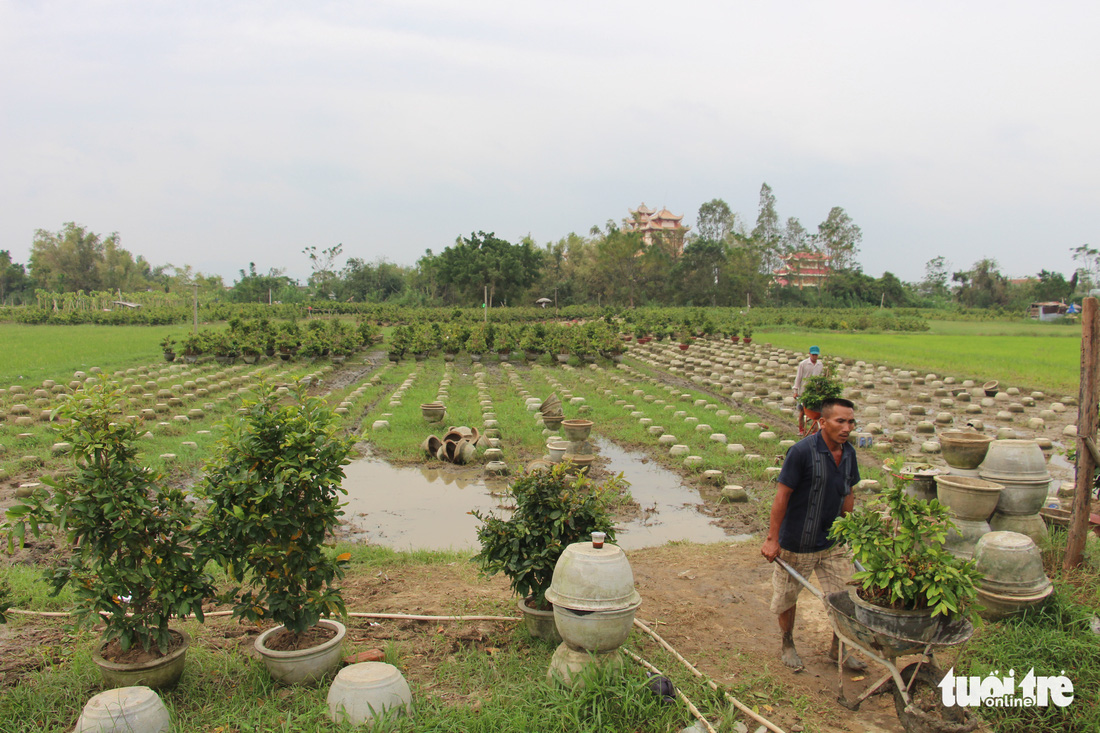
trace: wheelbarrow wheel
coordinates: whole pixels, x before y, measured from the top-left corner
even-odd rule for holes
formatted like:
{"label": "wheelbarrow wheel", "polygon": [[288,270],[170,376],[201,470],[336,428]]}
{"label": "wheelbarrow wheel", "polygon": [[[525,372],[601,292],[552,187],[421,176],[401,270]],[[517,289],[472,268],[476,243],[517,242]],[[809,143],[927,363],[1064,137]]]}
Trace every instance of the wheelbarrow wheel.
{"label": "wheelbarrow wheel", "polygon": [[[941,691],[937,685],[944,675],[943,671],[932,665],[913,663],[901,671],[901,677],[908,685],[911,705],[908,711],[901,690],[895,687],[893,691],[896,713],[901,724],[907,733],[969,733],[978,727],[979,721],[967,708],[958,706],[947,707],[943,704]],[[916,680],[909,684],[913,677],[916,672]]]}

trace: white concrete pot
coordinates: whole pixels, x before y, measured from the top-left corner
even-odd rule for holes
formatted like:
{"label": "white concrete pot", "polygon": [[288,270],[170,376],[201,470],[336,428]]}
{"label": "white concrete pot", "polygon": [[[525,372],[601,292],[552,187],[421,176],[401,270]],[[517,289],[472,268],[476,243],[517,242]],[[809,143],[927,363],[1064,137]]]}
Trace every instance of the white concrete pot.
{"label": "white concrete pot", "polygon": [[391,664],[376,662],[367,662],[347,666],[338,673],[330,688],[327,698],[330,717],[336,723],[344,722],[357,726],[369,721],[392,708],[401,708],[407,715],[412,713],[410,687],[399,670]]}
{"label": "white concrete pot", "polygon": [[171,725],[169,713],[159,696],[147,686],[133,686],[116,688],[100,693],[91,698],[85,706],[73,733],[162,733],[170,730]]}
{"label": "white concrete pot", "polygon": [[336,635],[331,639],[317,646],[306,649],[291,651],[278,651],[269,649],[264,645],[267,639],[284,628],[280,626],[270,629],[259,636],[255,643],[255,648],[262,658],[272,678],[283,685],[310,685],[322,679],[334,671],[339,666],[342,656],[342,643],[346,634],[346,627],[338,621],[323,619],[317,624],[335,629]]}

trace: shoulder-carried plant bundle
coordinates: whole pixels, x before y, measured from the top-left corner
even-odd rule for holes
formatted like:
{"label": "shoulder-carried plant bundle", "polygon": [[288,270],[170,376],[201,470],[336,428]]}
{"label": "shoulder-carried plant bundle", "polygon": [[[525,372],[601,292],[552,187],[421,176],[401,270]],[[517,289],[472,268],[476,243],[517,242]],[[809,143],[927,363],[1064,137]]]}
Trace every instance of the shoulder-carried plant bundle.
{"label": "shoulder-carried plant bundle", "polygon": [[625,483],[620,475],[598,485],[583,475],[575,477],[567,475],[565,464],[557,464],[550,471],[529,473],[517,480],[510,489],[517,506],[508,520],[474,511],[469,512],[483,523],[476,532],[482,549],[473,559],[487,576],[502,572],[509,578],[512,591],[522,597],[533,596],[537,608],[549,608],[544,595],[550,586],[556,561],[568,545],[588,539],[594,530],[606,533],[608,542],[614,542],[614,530],[609,508],[609,500]]}
{"label": "shoulder-carried plant bundle", "polygon": [[834,522],[830,535],[851,547],[854,559],[865,568],[853,574],[852,582],[858,586],[857,592],[862,599],[875,605],[902,610],[932,609],[932,615],[973,616],[967,605],[976,597],[975,584],[981,577],[973,562],[960,559],[946,549],[944,543],[948,530],[953,527],[948,509],[937,500],[919,500],[904,493],[906,480],[902,479],[882,490],[881,501],[868,502]]}
{"label": "shoulder-carried plant bundle", "polygon": [[342,516],[339,497],[352,440],[340,434],[334,414],[322,399],[308,396],[301,383],[282,396],[273,384],[261,383],[256,397],[244,401],[245,412],[227,421],[197,493],[210,502],[202,526],[204,552],[224,567],[235,582],[246,584],[225,596],[234,603],[234,615],[255,622],[271,620],[297,635],[316,624],[320,618],[346,611],[335,579],[342,577],[347,555],[336,556],[325,544]]}
{"label": "shoulder-carried plant bundle", "polygon": [[74,615],[77,624],[93,624],[102,617],[106,624],[104,641],[118,640],[122,652],[134,645],[166,653],[171,643],[169,620],[191,614],[202,621],[202,602],[213,593],[212,581],[192,554],[193,534],[191,505],[181,490],[166,485],[162,476],[139,464],[137,426],[122,418],[120,393],[97,384],[58,408],[61,438],[71,444],[75,465],[72,471],[53,480],[43,480],[53,491],[39,490],[8,511],[4,530],[11,546],[22,543],[28,529],[38,538],[42,525],[50,525],[67,534],[72,554],[49,577],[55,593],[70,585],[77,605]]}
{"label": "shoulder-carried plant bundle", "polygon": [[824,400],[843,397],[843,386],[841,382],[831,376],[831,367],[827,364],[821,374],[809,377],[803,383],[800,398],[803,404],[810,409],[818,410]]}

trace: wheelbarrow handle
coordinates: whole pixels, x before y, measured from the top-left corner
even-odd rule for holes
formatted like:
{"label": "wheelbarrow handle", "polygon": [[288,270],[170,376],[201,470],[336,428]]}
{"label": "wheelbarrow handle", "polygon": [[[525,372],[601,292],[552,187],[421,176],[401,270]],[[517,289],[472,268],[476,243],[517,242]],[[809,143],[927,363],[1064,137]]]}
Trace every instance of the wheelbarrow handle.
{"label": "wheelbarrow handle", "polygon": [[812,584],[798,572],[786,562],[777,556],[774,561],[782,567],[793,577],[820,599],[824,600],[824,593]]}

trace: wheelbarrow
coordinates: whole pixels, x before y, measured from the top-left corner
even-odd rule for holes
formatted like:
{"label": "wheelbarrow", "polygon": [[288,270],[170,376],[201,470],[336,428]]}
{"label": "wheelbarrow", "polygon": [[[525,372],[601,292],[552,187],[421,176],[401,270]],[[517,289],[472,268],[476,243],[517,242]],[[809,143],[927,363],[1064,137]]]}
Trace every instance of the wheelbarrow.
{"label": "wheelbarrow", "polygon": [[[865,699],[892,690],[897,715],[904,729],[910,733],[965,733],[976,730],[979,720],[964,707],[945,707],[938,684],[945,674],[935,665],[934,650],[962,644],[973,635],[973,626],[965,619],[948,620],[942,616],[932,618],[937,628],[927,640],[906,637],[876,629],[864,624],[855,618],[855,604],[848,592],[825,594],[779,557],[775,561],[823,602],[839,644],[837,657],[838,703],[856,712]],[[885,673],[873,681],[855,698],[849,698],[844,689],[843,662],[856,649],[868,658],[886,669]],[[917,661],[900,670],[895,662],[899,656],[919,656]]]}

